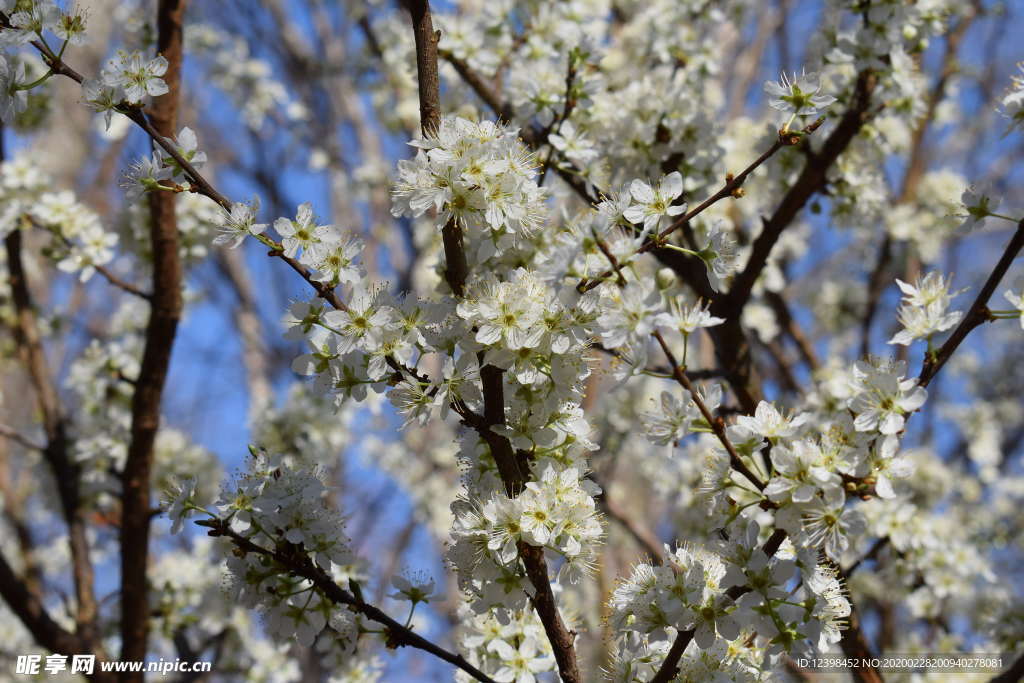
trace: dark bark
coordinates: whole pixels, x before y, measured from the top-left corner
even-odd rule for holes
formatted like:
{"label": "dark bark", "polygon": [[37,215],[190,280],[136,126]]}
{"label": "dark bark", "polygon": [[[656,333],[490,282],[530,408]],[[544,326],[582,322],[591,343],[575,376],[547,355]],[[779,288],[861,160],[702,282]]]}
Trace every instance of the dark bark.
{"label": "dark bark", "polygon": [[[121,660],[144,660],[147,652],[149,617],[147,569],[149,552],[151,493],[150,487],[155,441],[160,422],[160,409],[174,342],[182,308],[182,276],[174,193],[152,192],[148,195],[150,215],[150,233],[153,268],[151,310],[146,330],[145,347],[132,401],[131,438],[122,478],[121,571]],[[175,138],[181,78],[183,23],[186,0],[160,0],[157,12],[158,50],[169,62],[164,78],[170,91],[154,100],[149,110],[152,127],[159,136]],[[143,681],[142,673],[125,675],[126,681]]]}

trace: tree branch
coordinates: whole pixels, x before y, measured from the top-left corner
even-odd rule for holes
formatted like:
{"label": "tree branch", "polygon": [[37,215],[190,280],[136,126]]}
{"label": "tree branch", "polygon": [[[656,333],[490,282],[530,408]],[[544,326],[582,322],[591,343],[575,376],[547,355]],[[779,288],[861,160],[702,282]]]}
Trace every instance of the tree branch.
{"label": "tree branch", "polygon": [[15,429],[4,424],[0,424],[0,436],[1,436],[17,443],[25,448],[43,453],[46,451],[46,445],[36,443],[26,436],[22,434]]}
{"label": "tree branch", "polygon": [[62,628],[49,614],[39,599],[14,572],[4,556],[0,553],[0,593],[9,607],[17,616],[39,645],[52,652],[69,655],[82,653],[89,648],[78,637]]}
{"label": "tree branch", "polygon": [[76,632],[88,648],[102,654],[97,623],[98,613],[93,584],[94,576],[86,533],[86,512],[82,508],[78,490],[80,469],[68,456],[68,442],[66,421],[44,351],[21,255],[22,232],[14,229],[5,240],[10,286],[16,313],[14,334],[18,349],[36,394],[46,439],[43,455],[53,475],[68,531],[72,570],[78,607],[76,615]]}
{"label": "tree branch", "polygon": [[797,180],[787,193],[773,215],[764,223],[762,231],[753,244],[752,252],[745,268],[735,279],[727,295],[720,304],[720,313],[730,317],[737,317],[749,298],[755,282],[763,269],[774,246],[783,232],[810,198],[825,186],[827,171],[841,154],[845,151],[869,116],[869,106],[876,82],[876,77],[872,71],[868,70],[859,74],[850,108],[845,112],[836,128],[825,141],[821,151],[810,156]]}
{"label": "tree branch", "polygon": [[967,313],[952,334],[933,356],[926,356],[919,378],[919,386],[926,387],[945,364],[971,331],[982,324],[993,320],[987,304],[1012,263],[1024,246],[1024,220],[1021,220],[1011,240]]}
{"label": "tree branch", "polygon": [[[551,587],[543,548],[520,542],[518,548],[529,578],[535,590],[533,603],[553,649],[562,679],[567,683],[582,682],[576,659],[573,634],[566,627],[559,613]],[[505,423],[505,402],[503,392],[503,370],[483,364],[480,371],[484,398],[484,417],[477,430],[487,443],[497,466],[508,496],[516,496],[522,491],[529,474],[520,465],[520,460],[507,438],[494,432],[492,427]],[[440,125],[440,103],[437,43],[440,35],[433,30],[428,0],[405,0],[411,19],[415,39],[422,132],[426,137],[437,131]],[[468,267],[463,246],[461,228],[452,218],[444,226],[442,232],[445,255],[445,278],[456,297],[463,296]]]}
{"label": "tree branch", "polygon": [[731,467],[742,475],[761,491],[766,486],[757,475],[752,472],[742,460],[727,435],[724,420],[712,414],[698,394],[679,364],[660,331],[656,331],[651,334],[657,341],[672,368],[673,376],[679,384],[691,394],[692,399],[718,439],[728,453]]}
{"label": "tree branch", "polygon": [[222,520],[215,519],[197,522],[202,526],[210,527],[209,535],[215,537],[220,536],[228,538],[242,551],[256,553],[271,559],[289,573],[309,580],[330,600],[336,604],[344,605],[386,627],[387,642],[389,647],[410,646],[427,652],[461,669],[480,681],[494,683],[493,679],[475,667],[460,655],[447,651],[394,620],[381,610],[340,587],[325,571],[312,563],[307,555],[287,555],[276,549],[272,550],[258,545],[230,529]]}
{"label": "tree branch", "polygon": [[[151,308],[145,335],[145,346],[132,400],[130,441],[122,477],[122,523],[120,529],[121,561],[121,660],[142,660],[146,658],[149,627],[148,567],[151,499],[151,474],[155,441],[160,422],[160,408],[174,341],[183,306],[182,295],[183,279],[174,193],[153,192],[148,195],[150,215],[150,235],[153,258],[153,274]],[[160,137],[175,137],[181,80],[183,17],[187,0],[160,0],[157,9],[158,51],[167,59],[168,66],[164,79],[168,87],[168,93],[154,99],[152,106],[152,127]],[[143,676],[128,674],[125,680],[142,682]]]}

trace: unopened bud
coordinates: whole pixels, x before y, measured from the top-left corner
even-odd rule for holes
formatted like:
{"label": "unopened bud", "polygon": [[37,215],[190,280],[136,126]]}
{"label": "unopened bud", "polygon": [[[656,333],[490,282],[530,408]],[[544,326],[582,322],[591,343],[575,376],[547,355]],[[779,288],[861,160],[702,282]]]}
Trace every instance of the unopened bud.
{"label": "unopened bud", "polygon": [[658,289],[663,291],[675,286],[677,282],[677,278],[674,272],[669,268],[665,267],[658,270],[656,276],[656,285]]}

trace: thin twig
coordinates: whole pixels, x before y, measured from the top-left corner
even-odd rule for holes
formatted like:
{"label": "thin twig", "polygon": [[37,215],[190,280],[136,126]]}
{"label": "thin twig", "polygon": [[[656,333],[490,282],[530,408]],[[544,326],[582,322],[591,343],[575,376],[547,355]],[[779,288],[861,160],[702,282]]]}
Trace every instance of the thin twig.
{"label": "thin twig", "polygon": [[4,424],[0,424],[0,436],[4,437],[19,444],[28,449],[40,452],[45,452],[46,448],[45,444],[38,444],[16,430]]}
{"label": "thin twig", "polygon": [[695,389],[664,339],[660,331],[657,330],[651,334],[656,339],[672,368],[673,376],[680,385],[690,393],[692,399],[718,439],[728,453],[731,466],[760,490],[764,489],[766,485],[746,465],[727,436],[724,420],[712,414]]}
{"label": "thin twig", "polygon": [[[741,188],[748,176],[784,146],[788,145],[791,138],[784,138],[780,135],[770,148],[763,153],[737,175],[729,175],[720,189],[695,207],[682,215],[663,230],[645,241],[637,250],[637,254],[647,253],[661,246],[668,237],[685,226],[695,217],[722,199],[729,197],[739,197]],[[591,290],[614,273],[610,269],[593,278],[582,280],[576,287],[581,293]]]}
{"label": "thin twig", "polygon": [[464,657],[446,650],[390,617],[380,609],[362,600],[353,593],[343,589],[322,569],[312,563],[307,555],[284,554],[279,549],[267,549],[238,534],[220,519],[197,522],[201,526],[209,527],[209,536],[229,538],[242,552],[258,554],[271,559],[290,574],[309,580],[330,600],[336,604],[348,606],[372,620],[385,626],[389,647],[409,646],[425,651],[459,668],[480,681],[495,683],[493,679],[468,662]]}
{"label": "thin twig", "polygon": [[932,355],[927,355],[919,377],[919,386],[926,387],[945,364],[971,331],[986,322],[994,320],[987,306],[990,299],[1012,263],[1024,246],[1024,219],[1022,219],[1002,256],[990,274],[984,285],[961,322],[939,350]]}

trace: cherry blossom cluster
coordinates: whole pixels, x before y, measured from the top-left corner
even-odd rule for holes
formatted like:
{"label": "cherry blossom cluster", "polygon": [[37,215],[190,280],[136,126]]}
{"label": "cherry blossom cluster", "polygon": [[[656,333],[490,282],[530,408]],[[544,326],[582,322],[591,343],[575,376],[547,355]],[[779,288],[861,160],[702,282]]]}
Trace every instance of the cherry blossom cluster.
{"label": "cherry blossom cluster", "polygon": [[190,54],[197,55],[207,63],[209,76],[221,91],[228,95],[239,110],[246,125],[253,130],[260,130],[269,117],[279,112],[283,113],[285,121],[298,123],[308,119],[308,113],[303,105],[293,99],[284,84],[274,75],[272,65],[266,60],[252,54],[245,40],[209,24],[197,22],[191,25],[185,37],[185,50]]}
{"label": "cherry blossom cluster", "polygon": [[239,551],[227,559],[231,599],[262,613],[269,633],[279,640],[293,639],[309,647],[320,637],[347,652],[355,644],[356,624],[352,614],[343,606],[333,604],[309,578],[298,577],[282,566],[278,556],[303,557],[314,566],[339,580],[347,577],[354,562],[340,515],[328,507],[322,475],[316,467],[289,466],[285,457],[254,450],[249,459],[248,467],[232,486],[226,487],[215,504],[216,512],[208,511],[196,503],[196,479],[185,479],[168,492],[167,510],[177,532],[185,519],[198,512],[216,519],[240,539]]}
{"label": "cherry blossom cluster", "polygon": [[466,247],[473,263],[483,263],[529,237],[542,223],[545,191],[534,182],[536,160],[517,136],[517,131],[489,121],[475,122],[459,117],[444,117],[438,130],[425,138],[410,142],[419,151],[414,159],[399,162],[393,209],[395,215],[419,216],[430,209],[437,213],[437,222],[441,226],[451,222],[465,230],[469,238]]}
{"label": "cherry blossom cluster", "polygon": [[[681,669],[693,677],[727,675],[733,680],[759,680],[762,662],[776,653],[822,651],[837,642],[851,607],[834,569],[825,564],[804,564],[802,559],[771,558],[764,552],[757,522],[736,523],[728,529],[728,538],[709,548],[683,546],[667,553],[660,565],[638,564],[616,588],[610,600],[611,618],[618,634],[614,664],[609,672],[613,680],[643,680],[657,670],[662,657],[682,630],[693,634],[681,663]],[[787,586],[799,566],[805,579],[792,591]]]}
{"label": "cherry blossom cluster", "polygon": [[[460,614],[464,620],[459,635],[460,643],[474,664],[497,681],[523,681],[536,680],[538,675],[556,670],[555,661],[543,627],[532,610],[528,609],[509,611],[505,619],[499,619],[493,614],[478,615],[465,608]],[[456,680],[463,681],[473,680],[460,673]]]}
{"label": "cherry blossom cluster", "polygon": [[33,162],[28,154],[22,154],[0,165],[0,203],[4,204],[0,218],[0,236],[4,237],[14,230],[35,228],[47,231],[52,236],[48,250],[61,271],[77,274],[81,281],[86,281],[94,274],[96,266],[104,266],[114,259],[118,236],[105,228],[97,214],[78,200],[71,191],[52,191],[49,179]]}
{"label": "cherry blossom cluster", "polygon": [[[368,162],[352,174],[355,196],[374,185],[417,252],[399,292],[363,262],[364,238],[320,219],[309,200],[285,216],[268,216],[259,195],[245,202],[219,194],[194,130],[157,140],[123,175],[127,209],[116,233],[71,192],[58,190],[24,153],[0,165],[0,238],[33,227],[52,238],[42,253],[83,282],[112,266],[149,270],[147,195],[173,195],[185,265],[202,263],[211,244],[236,248],[255,240],[311,286],[284,314],[285,340],[304,346],[290,367],[308,382],[250,409],[254,447],[243,473],[215,494],[223,473],[212,455],[166,424],[157,432],[151,485],[167,491],[164,508],[174,535],[196,520],[214,539],[180,536],[181,552],[157,557],[150,572],[153,618],[168,641],[202,650],[219,637],[234,639],[222,664],[270,680],[303,680],[294,645],[312,649],[334,681],[384,677],[363,636],[380,632],[389,647],[408,644],[416,605],[438,606],[438,582],[422,573],[370,578],[353,551],[328,478],[331,457],[351,449],[407,489],[415,516],[430,529],[455,577],[459,653],[494,680],[529,683],[559,670],[566,645],[549,638],[552,617],[538,606],[550,597],[575,642],[605,616],[608,679],[633,683],[671,674],[684,680],[763,680],[791,658],[836,650],[849,623],[854,595],[902,599],[910,614],[944,629],[957,609],[992,643],[1015,645],[1024,633],[1024,609],[993,555],[976,549],[1010,542],[1019,523],[1019,484],[1001,458],[1024,414],[967,353],[950,360],[973,403],[944,402],[934,412],[964,434],[963,464],[937,457],[938,446],[908,430],[932,391],[930,370],[948,360],[934,342],[962,325],[1013,319],[993,327],[1009,349],[1024,328],[1024,294],[1016,281],[1002,295],[1011,308],[954,308],[953,278],[935,266],[945,242],[1015,219],[992,184],[970,186],[958,168],[925,169],[892,193],[891,160],[910,151],[921,120],[941,120],[953,105],[923,77],[920,64],[931,40],[971,14],[967,2],[823,2],[822,23],[800,55],[805,65],[765,83],[767,117],[724,116],[718,45],[754,3],[656,0],[648,3],[457,3],[436,13],[446,115],[408,144],[415,150],[386,181],[388,162]],[[105,312],[110,333],[69,360],[65,389],[77,415],[66,425],[68,446],[89,511],[116,524],[143,346],[146,291]],[[299,138],[311,112],[279,82],[275,63],[213,24],[191,24],[186,39],[255,134],[271,119]],[[352,62],[383,70],[363,101],[386,128],[407,132],[418,125],[414,48],[404,14],[378,16],[374,6]],[[168,61],[132,27],[127,41],[83,87],[83,100],[114,132],[167,90]],[[83,13],[47,0],[1,1],[0,48],[29,50],[31,42],[57,36],[59,54],[85,40]],[[856,287],[844,278],[797,274],[817,220],[835,225],[850,259],[871,259],[880,234],[879,281]],[[61,71],[46,52],[44,63],[0,55],[0,120],[13,125],[30,108],[29,94]],[[607,590],[594,590],[594,575],[613,577],[599,553],[614,524],[624,525],[647,552]],[[872,356],[870,314],[859,353],[850,333],[886,287],[903,294],[896,318],[884,321],[893,358]],[[621,511],[621,480],[667,499],[653,543]],[[405,625],[374,626],[360,586],[391,579],[390,599],[411,604]],[[748,395],[744,365],[720,357],[738,347],[777,361],[779,373]],[[783,294],[801,297],[830,344],[803,344]],[[1022,125],[1023,81],[1018,75],[1000,102],[1012,130]],[[779,211],[791,206],[791,188],[808,186],[808,195],[782,223],[793,225],[771,238]],[[785,339],[800,347],[808,373],[786,377]],[[972,517],[983,487],[996,500],[993,527]],[[927,341],[919,377],[906,359]],[[903,259],[907,270],[894,284],[885,264]],[[342,166],[318,145],[315,164]],[[842,152],[817,169],[846,131]],[[644,499],[626,504],[645,523]],[[664,531],[689,542],[661,547]],[[216,590],[223,563],[228,591]]]}
{"label": "cherry blossom cluster", "polygon": [[933,271],[921,278],[916,286],[897,279],[897,283],[904,296],[903,303],[898,312],[899,319],[904,329],[891,339],[889,343],[907,345],[918,339],[930,340],[933,335],[950,329],[962,319],[962,312],[948,310],[952,298],[961,292],[948,292],[949,284],[941,274]]}
{"label": "cherry blossom cluster", "polygon": [[[114,514],[118,507],[122,483],[121,478],[130,439],[133,383],[139,375],[139,361],[143,344],[144,303],[135,296],[124,300],[110,315],[110,337],[102,342],[94,340],[71,362],[66,385],[78,408],[77,418],[69,435],[72,458],[82,469],[82,495],[99,511]],[[191,478],[195,480],[194,498],[205,505],[215,499],[222,472],[220,464],[212,453],[190,441],[182,431],[166,426],[157,433],[154,451],[153,486],[160,491],[181,478]]]}

